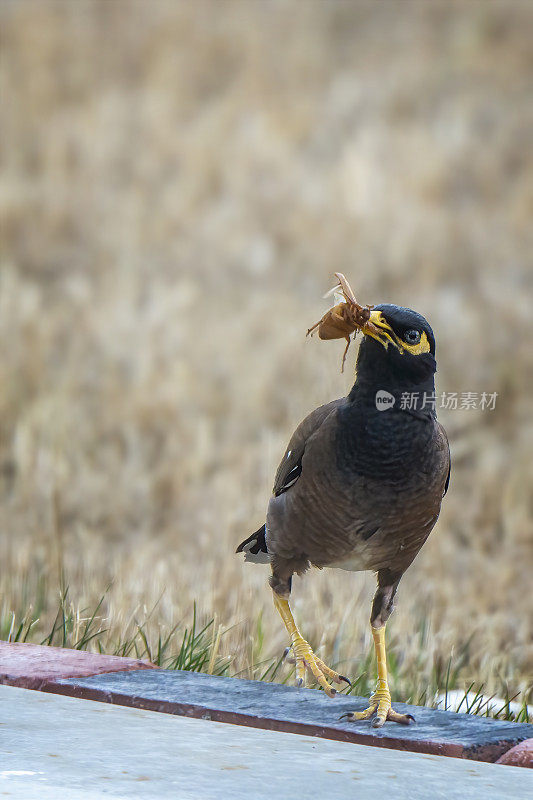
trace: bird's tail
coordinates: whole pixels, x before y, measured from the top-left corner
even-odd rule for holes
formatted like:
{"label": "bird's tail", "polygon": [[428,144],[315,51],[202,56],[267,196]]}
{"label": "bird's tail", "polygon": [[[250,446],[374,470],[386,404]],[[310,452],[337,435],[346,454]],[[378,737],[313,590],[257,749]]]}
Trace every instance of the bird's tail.
{"label": "bird's tail", "polygon": [[235,552],[243,552],[245,557],[245,562],[260,563],[269,563],[270,559],[268,553],[265,536],[266,530],[266,526],[264,525],[240,544]]}

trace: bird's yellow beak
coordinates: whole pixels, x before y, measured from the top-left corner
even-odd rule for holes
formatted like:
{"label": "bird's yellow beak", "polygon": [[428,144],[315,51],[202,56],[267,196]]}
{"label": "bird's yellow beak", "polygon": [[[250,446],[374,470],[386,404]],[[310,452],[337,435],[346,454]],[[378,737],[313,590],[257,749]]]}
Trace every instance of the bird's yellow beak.
{"label": "bird's yellow beak", "polygon": [[390,342],[398,349],[401,349],[396,335],[391,327],[387,322],[381,311],[373,310],[370,315],[368,323],[364,326],[362,330],[364,334],[376,340],[387,349]]}

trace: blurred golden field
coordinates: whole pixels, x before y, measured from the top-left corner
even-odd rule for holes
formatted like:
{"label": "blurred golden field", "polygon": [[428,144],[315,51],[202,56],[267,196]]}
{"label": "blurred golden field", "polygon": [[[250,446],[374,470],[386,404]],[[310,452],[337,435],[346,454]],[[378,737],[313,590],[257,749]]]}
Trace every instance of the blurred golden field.
{"label": "blurred golden field", "polygon": [[[68,643],[76,645],[85,620],[105,595],[92,623],[101,633],[87,644],[114,653],[129,638],[142,654],[138,625],[150,649],[176,625],[190,626],[195,602],[200,620],[216,619],[208,631],[211,669],[256,678],[275,662],[287,642],[271,601],[266,567],[245,565],[234,553],[237,543],[262,524],[276,465],[297,422],[314,407],[349,390],[356,350],[353,346],[344,375],[338,373],[343,344],[305,339],[305,330],[324,313],[333,271],[345,272],[362,301],[405,304],[427,315],[437,335],[438,391],[499,392],[495,411],[455,410],[440,412],[452,444],[453,477],[438,526],[399,588],[398,605],[389,627],[396,695],[418,699],[451,668],[455,685],[526,699],[532,683],[533,285],[533,155],[531,143],[532,9],[528,2],[255,2],[1,1],[2,53],[0,353],[1,638],[26,621],[25,637],[41,642],[52,629],[61,591],[68,587]],[[350,676],[358,676],[368,663],[372,576],[324,570],[294,581],[294,610],[312,645]]]}

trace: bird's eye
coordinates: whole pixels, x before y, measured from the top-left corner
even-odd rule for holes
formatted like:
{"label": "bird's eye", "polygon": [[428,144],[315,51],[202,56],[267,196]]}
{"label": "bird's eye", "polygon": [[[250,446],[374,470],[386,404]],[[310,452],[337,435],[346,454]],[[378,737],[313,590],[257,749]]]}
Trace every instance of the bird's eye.
{"label": "bird's eye", "polygon": [[420,330],[412,329],[405,332],[404,337],[404,341],[410,345],[414,345],[420,342],[421,336]]}

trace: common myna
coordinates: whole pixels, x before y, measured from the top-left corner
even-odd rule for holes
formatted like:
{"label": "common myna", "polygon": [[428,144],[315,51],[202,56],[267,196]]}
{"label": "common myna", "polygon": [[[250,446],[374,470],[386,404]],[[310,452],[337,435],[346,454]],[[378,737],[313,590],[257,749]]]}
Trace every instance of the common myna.
{"label": "common myna", "polygon": [[357,357],[355,382],[348,396],[319,407],[306,417],[295,430],[277,472],[264,526],[238,546],[237,552],[244,552],[247,561],[270,561],[272,573],[270,580],[275,605],[290,635],[298,685],[303,685],[307,669],[331,697],[336,693],[329,682],[348,681],[318,658],[298,630],[288,603],[293,572],[302,575],[310,565],[356,571],[372,570],[377,573],[377,587],[372,606],[370,621],[377,656],[378,684],[366,710],[345,715],[351,721],[375,717],[373,727],[381,727],[387,719],[407,725],[413,718],[393,711],[387,679],[385,627],[401,577],[413,561],[435,525],[449,480],[450,460],[447,435],[436,419],[434,374],[436,370],[435,341],[431,327],[423,316],[409,309],[383,303],[371,310]]}

